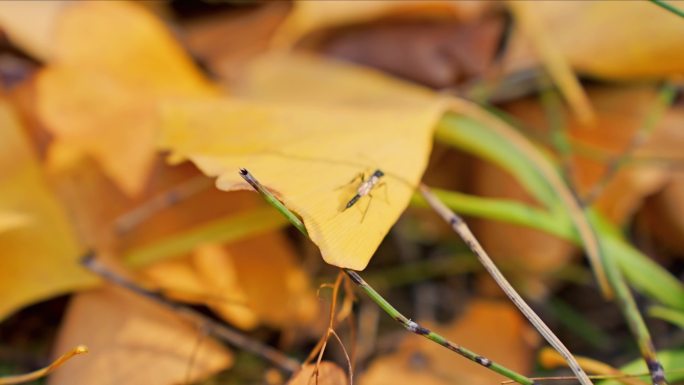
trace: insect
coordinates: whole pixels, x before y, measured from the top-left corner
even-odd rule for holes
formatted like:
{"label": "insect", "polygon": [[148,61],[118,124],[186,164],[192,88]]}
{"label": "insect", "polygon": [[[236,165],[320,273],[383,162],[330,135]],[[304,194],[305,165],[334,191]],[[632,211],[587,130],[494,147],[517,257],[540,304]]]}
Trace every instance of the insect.
{"label": "insect", "polygon": [[[380,185],[384,185],[384,183],[380,183],[380,179],[385,175],[384,172],[377,168],[366,180],[363,172],[353,179],[350,183],[354,181],[359,178],[361,179],[361,183],[358,187],[355,194],[347,203],[342,211],[344,211],[350,208],[356,204],[361,198],[367,195],[372,198],[371,192],[375,187]],[[361,221],[363,221],[368,210],[370,205],[370,201],[364,212]]]}

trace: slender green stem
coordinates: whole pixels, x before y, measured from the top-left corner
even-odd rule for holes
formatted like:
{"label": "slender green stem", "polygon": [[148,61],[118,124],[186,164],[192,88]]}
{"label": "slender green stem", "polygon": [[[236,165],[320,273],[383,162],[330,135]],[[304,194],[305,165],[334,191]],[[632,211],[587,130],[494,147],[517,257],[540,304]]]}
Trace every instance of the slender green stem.
{"label": "slender green stem", "polygon": [[[415,334],[420,335],[446,348],[512,380],[520,384],[527,385],[534,385],[533,380],[472,351],[451,342],[442,336],[422,326],[406,317],[395,308],[383,297],[369,285],[365,282],[357,272],[349,269],[343,269],[349,278],[372,300],[387,314],[409,331]],[[303,234],[308,236],[308,233],[301,219],[286,207],[272,194],[252,175],[245,169],[241,169],[240,174],[268,203],[272,205],[280,212]]]}
{"label": "slender green stem", "polygon": [[672,13],[680,17],[684,18],[684,10],[675,7],[663,0],[650,0],[651,2]]}

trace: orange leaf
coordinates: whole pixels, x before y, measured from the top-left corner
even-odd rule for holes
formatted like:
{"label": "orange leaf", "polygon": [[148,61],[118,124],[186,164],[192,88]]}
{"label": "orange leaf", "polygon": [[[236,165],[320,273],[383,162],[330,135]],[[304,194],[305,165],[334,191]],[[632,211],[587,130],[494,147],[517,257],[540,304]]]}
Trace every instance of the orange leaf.
{"label": "orange leaf", "polygon": [[192,96],[212,95],[216,92],[201,76],[161,23],[152,15],[137,5],[123,2],[86,2],[74,4],[63,11],[56,29],[55,42],[55,58],[38,77],[38,113],[48,129],[57,139],[94,158],[123,191],[130,195],[139,194],[150,171],[154,158],[157,121],[156,106],[161,99]]}

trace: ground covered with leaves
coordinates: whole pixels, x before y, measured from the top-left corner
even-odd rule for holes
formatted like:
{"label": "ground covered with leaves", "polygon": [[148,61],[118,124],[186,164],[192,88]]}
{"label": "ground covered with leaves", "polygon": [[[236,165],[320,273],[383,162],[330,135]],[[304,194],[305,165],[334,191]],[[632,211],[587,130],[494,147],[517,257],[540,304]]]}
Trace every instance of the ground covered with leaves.
{"label": "ground covered with leaves", "polygon": [[684,205],[684,103],[682,99],[684,15],[675,1],[536,1],[469,2],[463,1],[177,1],[155,2],[0,1],[0,384],[26,383],[67,384],[360,384],[364,385],[541,383],[664,384],[684,381]]}

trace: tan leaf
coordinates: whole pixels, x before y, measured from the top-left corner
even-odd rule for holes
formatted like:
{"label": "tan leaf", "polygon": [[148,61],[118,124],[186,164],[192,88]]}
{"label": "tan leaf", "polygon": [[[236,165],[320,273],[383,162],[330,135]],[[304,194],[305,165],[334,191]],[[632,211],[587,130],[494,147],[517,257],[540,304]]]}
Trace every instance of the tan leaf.
{"label": "tan leaf", "polygon": [[162,385],[198,381],[232,365],[232,356],[227,350],[199,332],[197,328],[186,322],[170,311],[148,300],[114,287],[106,287],[94,291],[78,294],[72,301],[69,307],[55,347],[57,353],[77,344],[86,344],[91,352],[81,360],[75,360],[54,373],[49,379],[49,385],[109,384],[148,385]]}

